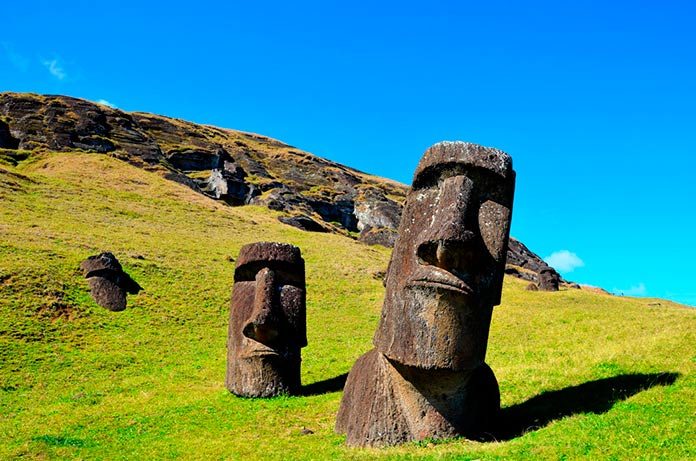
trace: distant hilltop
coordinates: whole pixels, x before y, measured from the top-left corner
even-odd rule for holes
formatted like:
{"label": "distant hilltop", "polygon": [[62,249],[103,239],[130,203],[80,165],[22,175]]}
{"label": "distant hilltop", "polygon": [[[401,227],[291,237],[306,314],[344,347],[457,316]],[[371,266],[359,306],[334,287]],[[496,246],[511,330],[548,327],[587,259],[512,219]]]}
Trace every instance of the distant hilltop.
{"label": "distant hilltop", "polygon": [[[109,155],[188,186],[195,190],[232,206],[259,205],[281,212],[280,221],[307,231],[340,233],[368,244],[393,245],[408,186],[391,180],[374,176],[322,158],[262,135],[198,124],[154,114],[123,111],[85,100],[64,96],[21,93],[0,93],[0,156],[11,161],[35,151],[71,152],[76,151]],[[540,258],[519,241],[511,238],[508,253],[508,273],[536,283],[539,269],[547,266]]]}

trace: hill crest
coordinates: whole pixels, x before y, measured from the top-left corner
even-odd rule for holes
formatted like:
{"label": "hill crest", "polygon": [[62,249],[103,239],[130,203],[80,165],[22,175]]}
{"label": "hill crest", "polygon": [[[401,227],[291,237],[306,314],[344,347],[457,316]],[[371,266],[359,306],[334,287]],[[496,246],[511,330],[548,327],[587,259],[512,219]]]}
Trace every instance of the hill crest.
{"label": "hill crest", "polygon": [[[66,96],[11,93],[0,93],[0,159],[11,162],[31,152],[51,151],[107,154],[190,187],[196,191],[233,206],[246,205],[261,205],[282,213],[281,222],[309,231],[338,233],[355,238],[365,243],[392,246],[396,237],[402,206],[409,186],[388,179],[377,177],[317,156],[263,135],[199,124],[169,117],[141,112],[127,112],[85,100]],[[508,273],[527,280],[536,281],[538,270],[546,264],[523,244],[511,237],[508,255]]]}

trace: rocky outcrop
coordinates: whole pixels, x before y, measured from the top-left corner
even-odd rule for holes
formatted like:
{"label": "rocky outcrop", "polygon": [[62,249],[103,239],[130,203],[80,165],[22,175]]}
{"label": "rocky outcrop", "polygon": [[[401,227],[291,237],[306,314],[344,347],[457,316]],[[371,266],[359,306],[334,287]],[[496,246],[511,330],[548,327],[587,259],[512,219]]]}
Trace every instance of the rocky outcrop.
{"label": "rocky outcrop", "polygon": [[0,121],[0,148],[9,149],[13,150],[18,149],[19,145],[19,140],[14,138],[10,132],[9,125],[1,120]]}
{"label": "rocky outcrop", "polygon": [[357,228],[360,232],[359,239],[365,243],[370,244],[377,244],[392,247],[395,241],[402,211],[402,204],[388,197],[382,190],[370,188],[361,191],[355,199],[354,214],[357,220]]}
{"label": "rocky outcrop", "polygon": [[[308,231],[321,232],[329,231],[358,236],[359,240],[367,244],[376,244],[392,247],[396,238],[403,203],[408,189],[406,185],[373,176],[316,156],[265,136],[192,123],[181,120],[140,112],[129,113],[80,99],[62,96],[43,96],[34,94],[0,93],[0,149],[31,151],[79,151],[111,155],[137,166],[157,173],[232,206],[261,205],[283,213],[282,222]],[[537,282],[539,270],[546,264],[517,240],[510,239],[507,272]]]}
{"label": "rocky outcrop", "polygon": [[545,272],[546,285],[549,291],[558,291],[551,288],[553,284],[552,280],[555,280],[556,286],[560,283],[567,283],[557,271],[551,267],[537,255],[530,250],[521,242],[511,237],[508,245],[507,262],[505,270],[506,274],[515,276],[519,278],[533,282],[537,284],[537,288],[541,282],[539,274],[543,271]]}

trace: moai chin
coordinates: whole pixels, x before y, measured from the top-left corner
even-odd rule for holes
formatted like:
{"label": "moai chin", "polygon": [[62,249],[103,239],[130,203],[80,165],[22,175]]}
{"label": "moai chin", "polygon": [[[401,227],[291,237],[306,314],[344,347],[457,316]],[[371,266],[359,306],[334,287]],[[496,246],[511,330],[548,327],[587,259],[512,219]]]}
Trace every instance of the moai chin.
{"label": "moai chin", "polygon": [[299,248],[289,244],[266,242],[257,242],[242,247],[236,262],[229,320],[226,384],[229,391],[237,395],[247,397],[269,397],[281,394],[296,394],[300,389],[301,348],[307,345],[306,332],[306,310],[305,267]]}
{"label": "moai chin", "polygon": [[499,388],[493,372],[484,362],[493,306],[500,303],[512,208],[515,175],[510,156],[498,150],[463,142],[442,142],[428,148],[416,169],[412,187],[406,199],[398,236],[387,271],[385,300],[379,325],[373,341],[375,348],[358,359],[348,376],[336,424],[336,430],[347,435],[347,444],[353,446],[383,446],[430,438],[445,438],[457,436],[474,436],[490,430],[500,408]]}

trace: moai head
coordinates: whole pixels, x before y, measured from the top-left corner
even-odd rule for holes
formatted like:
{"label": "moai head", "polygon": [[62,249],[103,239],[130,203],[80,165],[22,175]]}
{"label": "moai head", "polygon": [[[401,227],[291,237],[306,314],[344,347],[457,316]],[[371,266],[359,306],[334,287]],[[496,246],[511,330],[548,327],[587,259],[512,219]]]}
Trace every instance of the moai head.
{"label": "moai head", "polygon": [[228,389],[235,394],[248,397],[268,397],[284,393],[293,394],[300,389],[300,376],[301,348],[307,345],[306,333],[305,276],[304,261],[297,247],[282,243],[260,242],[243,246],[236,262],[230,313],[228,340],[228,354],[226,384]]}
{"label": "moai head", "polygon": [[538,282],[539,289],[543,291],[559,291],[559,282],[560,276],[552,267],[548,266],[543,266],[539,271]]}
{"label": "moai head", "polygon": [[112,311],[123,311],[126,307],[127,299],[126,301],[127,294],[137,294],[143,288],[123,271],[121,265],[115,256],[109,252],[105,252],[98,255],[88,257],[80,266],[90,286],[92,296],[96,303],[105,308]]}
{"label": "moai head", "polygon": [[398,236],[386,276],[386,293],[380,324],[373,340],[377,350],[393,361],[418,368],[462,370],[475,368],[484,362],[492,310],[500,301],[511,218],[515,175],[510,157],[502,151],[463,142],[441,142],[426,151],[415,172],[412,187],[406,199]]}

